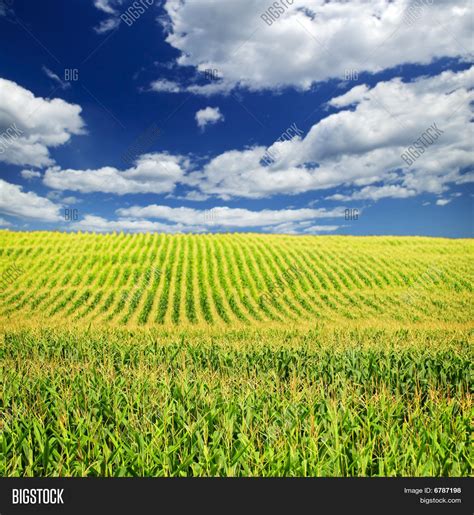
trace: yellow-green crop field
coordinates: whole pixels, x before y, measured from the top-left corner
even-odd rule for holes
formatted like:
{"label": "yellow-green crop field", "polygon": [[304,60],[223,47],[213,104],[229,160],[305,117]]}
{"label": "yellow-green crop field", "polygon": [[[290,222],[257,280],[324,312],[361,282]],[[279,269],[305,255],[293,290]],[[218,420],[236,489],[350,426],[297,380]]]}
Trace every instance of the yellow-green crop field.
{"label": "yellow-green crop field", "polygon": [[0,345],[2,393],[1,410],[0,474],[10,476],[185,476],[348,476],[407,475],[440,476],[472,474],[472,423],[473,241],[407,237],[328,237],[240,234],[200,235],[33,233],[0,231]]}

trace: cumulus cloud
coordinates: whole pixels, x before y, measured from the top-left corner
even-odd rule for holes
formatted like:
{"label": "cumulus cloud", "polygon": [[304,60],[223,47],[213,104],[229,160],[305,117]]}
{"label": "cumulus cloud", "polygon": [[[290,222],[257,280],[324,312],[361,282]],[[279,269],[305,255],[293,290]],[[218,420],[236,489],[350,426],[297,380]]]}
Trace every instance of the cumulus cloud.
{"label": "cumulus cloud", "polygon": [[76,204],[82,202],[82,200],[76,197],[72,196],[63,196],[62,192],[55,191],[51,191],[47,193],[46,197],[51,200],[55,202],[57,202],[61,204],[70,205]]}
{"label": "cumulus cloud", "polygon": [[345,226],[335,225],[312,225],[312,221],[304,221],[302,222],[287,222],[279,224],[274,226],[270,226],[264,227],[264,231],[279,234],[318,234],[332,232],[336,231]]}
{"label": "cumulus cloud", "polygon": [[[173,208],[166,206],[151,205],[144,208],[138,206],[127,209],[119,209],[116,213],[120,216],[115,220],[110,220],[96,215],[87,215],[81,220],[71,225],[71,229],[76,230],[99,232],[121,231],[130,232],[160,232],[171,233],[206,232],[210,229],[240,229],[245,228],[262,230],[266,232],[290,234],[315,234],[333,232],[344,226],[336,225],[313,225],[313,220],[319,218],[335,218],[344,216],[343,208],[329,211],[321,210],[273,210],[253,211],[242,209],[224,207],[207,210],[198,210],[181,207]],[[149,220],[150,218],[162,220],[158,221]]]}
{"label": "cumulus cloud", "polygon": [[183,196],[185,197],[178,197],[176,198],[184,199],[190,201],[194,201],[199,202],[207,200],[209,196],[196,191],[189,191]]}
{"label": "cumulus cloud", "polygon": [[323,209],[298,209],[266,210],[255,211],[239,208],[219,207],[203,210],[183,207],[175,208],[156,204],[143,207],[139,206],[134,206],[117,210],[119,216],[134,220],[157,219],[180,224],[184,226],[223,227],[241,228],[281,226],[286,223],[304,222],[324,218],[339,218],[344,217],[344,208],[340,207],[329,210]]}
{"label": "cumulus cloud", "polygon": [[[425,193],[441,195],[453,184],[461,184],[473,181],[474,175],[469,169],[473,164],[471,133],[472,103],[474,99],[474,67],[460,72],[446,71],[437,76],[423,77],[407,82],[399,78],[381,82],[372,87],[358,86],[330,100],[328,106],[333,112],[312,126],[306,135],[298,135],[289,140],[278,141],[268,148],[261,146],[226,151],[204,162],[167,154],[148,154],[141,157],[132,168],[122,171],[109,167],[93,170],[61,170],[55,166],[46,171],[44,182],[49,187],[62,190],[124,194],[129,193],[172,193],[178,184],[190,190],[186,195],[196,200],[217,196],[224,200],[239,197],[257,199],[280,195],[291,195],[334,188],[338,191],[328,199],[338,201],[391,198],[406,198]],[[407,152],[412,153],[417,140],[432,126],[437,126],[436,138],[424,146],[412,160],[402,159]],[[274,160],[264,160],[266,155],[277,156]]]}
{"label": "cumulus cloud", "polygon": [[185,226],[181,224],[176,224],[172,225],[146,220],[131,220],[127,219],[109,220],[102,217],[91,215],[86,215],[83,219],[71,225],[71,229],[76,230],[99,232],[110,232],[114,231],[135,232],[163,232],[168,233],[191,232],[202,232],[206,229],[195,226]]}
{"label": "cumulus cloud", "polygon": [[214,124],[218,123],[220,121],[224,121],[224,117],[219,108],[207,107],[196,112],[195,118],[198,126],[203,131],[207,125]]}
{"label": "cumulus cloud", "polygon": [[49,156],[49,149],[68,143],[72,135],[79,135],[84,133],[84,122],[80,116],[81,110],[80,106],[68,103],[61,99],[56,98],[52,100],[34,96],[32,92],[11,81],[0,78],[0,162],[18,165],[44,166],[55,163]]}
{"label": "cumulus cloud", "polygon": [[327,200],[343,201],[362,200],[370,200],[377,201],[383,198],[408,198],[416,195],[417,194],[416,190],[412,190],[398,185],[389,185],[385,186],[368,186],[363,188],[348,195],[338,194],[327,197]]}
{"label": "cumulus cloud", "polygon": [[333,232],[341,228],[341,226],[335,225],[313,225],[309,227],[308,227],[303,230],[303,232],[310,234],[317,234],[322,233]]}
{"label": "cumulus cloud", "polygon": [[188,85],[183,88],[196,93],[211,94],[219,91],[226,92],[239,85],[253,90],[276,89],[287,86],[308,90],[314,83],[334,78],[343,79],[349,70],[374,73],[406,63],[428,64],[439,57],[459,57],[467,60],[472,52],[473,19],[469,0],[445,0],[431,4],[420,2],[421,8],[414,10],[412,0],[354,0],[350,2],[335,0],[299,0],[286,8],[284,13],[272,22],[266,10],[273,3],[254,0],[227,0],[223,3],[212,0],[166,0],[164,6],[168,16],[162,18],[163,26],[168,33],[167,42],[182,53],[176,62],[182,66],[192,66],[201,72],[209,68],[218,70],[222,80],[205,85]]}
{"label": "cumulus cloud", "polygon": [[0,179],[0,213],[11,216],[49,222],[60,221],[61,219],[59,212],[61,206],[55,204],[46,198],[40,196],[33,192],[24,192],[22,187],[18,185],[12,184]]}
{"label": "cumulus cloud", "polygon": [[164,92],[167,93],[179,93],[183,90],[179,84],[175,82],[164,79],[160,79],[153,82],[150,86],[151,90],[160,93]]}
{"label": "cumulus cloud", "polygon": [[[372,88],[359,86],[329,102],[329,106],[339,110],[314,124],[304,138],[296,137],[289,141],[279,141],[269,148],[259,147],[227,151],[210,160],[201,171],[195,171],[189,175],[204,194],[220,196],[225,199],[233,197],[262,198],[277,194],[297,194],[312,190],[349,187],[354,191],[349,194],[336,194],[332,200],[365,199],[376,200],[387,197],[404,198],[422,193],[440,194],[447,189],[449,184],[472,181],[472,174],[462,172],[473,164],[471,133],[472,102],[474,98],[474,67],[457,73],[448,71],[433,77],[423,77],[411,82],[404,82],[399,78],[379,83]],[[423,149],[423,153],[409,165],[401,157],[434,122],[441,132],[436,140]],[[278,159],[266,166],[261,160],[266,154],[277,155]]]}
{"label": "cumulus cloud", "polygon": [[41,177],[41,173],[37,171],[33,170],[22,170],[21,172],[21,176],[25,179],[30,180]]}
{"label": "cumulus cloud", "polygon": [[185,171],[189,166],[189,160],[182,156],[173,156],[166,153],[149,153],[141,156],[130,169],[121,171],[113,167],[105,167],[94,170],[74,170],[70,169],[62,170],[58,167],[52,167],[46,170],[44,177],[44,184],[52,189],[78,191],[84,193],[100,192],[121,195],[136,193],[168,193],[173,191],[177,183],[184,181]]}
{"label": "cumulus cloud", "polygon": [[436,201],[436,205],[440,206],[444,206],[451,202],[452,199],[445,199],[441,198],[437,200]]}

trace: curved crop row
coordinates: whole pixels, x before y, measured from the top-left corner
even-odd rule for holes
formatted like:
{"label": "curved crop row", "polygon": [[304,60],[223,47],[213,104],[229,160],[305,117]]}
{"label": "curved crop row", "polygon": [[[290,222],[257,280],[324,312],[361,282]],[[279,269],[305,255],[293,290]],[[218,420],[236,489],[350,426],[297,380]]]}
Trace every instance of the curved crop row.
{"label": "curved crop row", "polygon": [[471,263],[473,245],[471,240],[388,237],[318,237],[274,236],[250,234],[195,235],[50,233],[46,232],[18,233],[0,230],[0,318],[73,320],[124,325],[249,324],[327,320],[382,319],[386,320],[468,322],[471,317],[468,307],[472,302],[474,280]]}

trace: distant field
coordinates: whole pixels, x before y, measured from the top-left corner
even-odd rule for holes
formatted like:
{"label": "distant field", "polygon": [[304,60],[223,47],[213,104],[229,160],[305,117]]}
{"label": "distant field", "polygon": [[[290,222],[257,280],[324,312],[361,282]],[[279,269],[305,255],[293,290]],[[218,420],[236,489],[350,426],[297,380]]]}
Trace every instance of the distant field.
{"label": "distant field", "polygon": [[239,235],[112,235],[0,232],[0,370],[3,387],[0,447],[0,475],[203,476],[382,476],[386,475],[463,476],[473,473],[471,448],[473,332],[473,240],[383,237],[306,237]]}
{"label": "distant field", "polygon": [[305,237],[253,235],[106,235],[53,233],[49,232],[19,233],[0,231],[0,273],[11,276],[0,285],[0,318],[18,320],[85,322],[101,328],[104,324],[153,327],[159,325],[173,326],[204,325],[233,326],[243,324],[254,326],[269,323],[314,323],[318,321],[367,320],[405,322],[468,322],[472,319],[473,259],[474,244],[469,240],[387,237]]}

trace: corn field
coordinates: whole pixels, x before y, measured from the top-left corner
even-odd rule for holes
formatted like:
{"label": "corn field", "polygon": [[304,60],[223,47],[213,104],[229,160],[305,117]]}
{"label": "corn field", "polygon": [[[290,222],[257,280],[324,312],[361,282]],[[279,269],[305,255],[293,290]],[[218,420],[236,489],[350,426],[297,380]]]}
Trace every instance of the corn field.
{"label": "corn field", "polygon": [[[107,325],[138,327],[173,326],[221,326],[313,323],[317,321],[366,320],[409,322],[467,322],[472,319],[473,247],[471,240],[448,240],[424,238],[370,237],[308,237],[243,235],[71,234],[46,232],[22,233],[0,231],[0,271],[8,272],[0,287],[0,318],[8,320],[22,318],[39,324],[53,321],[84,322],[100,327]],[[14,266],[16,273],[7,274]]]}
{"label": "corn field", "polygon": [[301,237],[242,234],[196,235],[18,233],[0,230],[0,345],[2,393],[1,406],[0,474],[4,476],[464,476],[472,474],[472,283],[472,241],[393,237]]}

